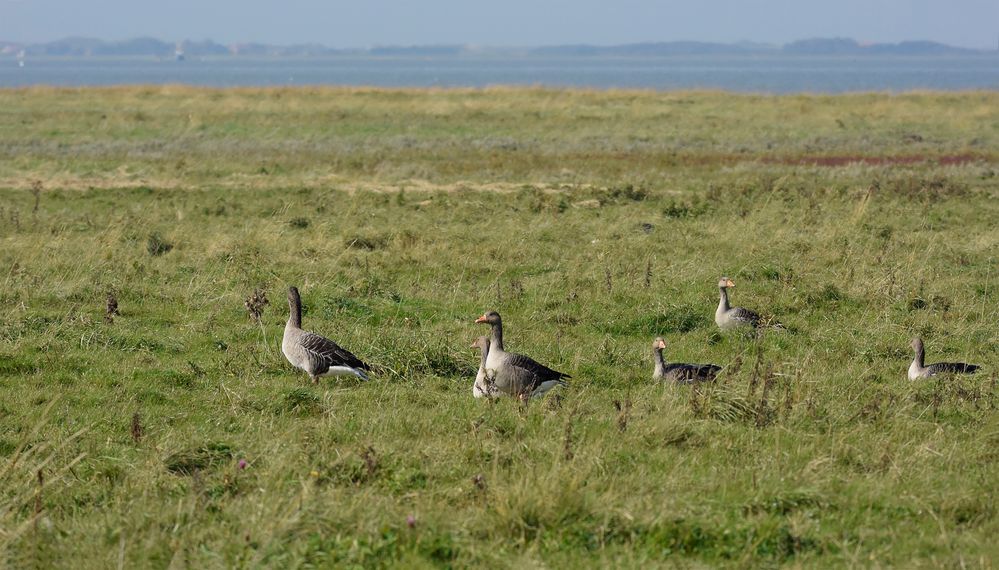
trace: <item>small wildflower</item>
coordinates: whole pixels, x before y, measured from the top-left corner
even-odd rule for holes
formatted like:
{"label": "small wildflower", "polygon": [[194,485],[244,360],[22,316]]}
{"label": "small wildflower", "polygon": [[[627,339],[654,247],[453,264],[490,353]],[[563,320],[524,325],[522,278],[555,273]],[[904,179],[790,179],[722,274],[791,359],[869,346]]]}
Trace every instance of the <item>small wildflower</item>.
{"label": "small wildflower", "polygon": [[246,468],[248,464],[246,460],[241,458],[238,462],[238,469],[242,470]]}
{"label": "small wildflower", "polygon": [[416,518],[412,515],[407,515],[406,519],[406,523],[409,528],[414,528],[416,524]]}
{"label": "small wildflower", "polygon": [[314,478],[318,478],[320,475],[319,471],[315,470],[311,470],[310,472],[310,476]]}

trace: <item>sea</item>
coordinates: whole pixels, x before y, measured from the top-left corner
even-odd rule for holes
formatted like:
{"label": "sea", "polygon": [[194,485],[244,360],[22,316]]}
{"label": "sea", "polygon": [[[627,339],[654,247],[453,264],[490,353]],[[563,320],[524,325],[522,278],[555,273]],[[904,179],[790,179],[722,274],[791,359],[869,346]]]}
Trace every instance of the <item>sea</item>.
{"label": "sea", "polygon": [[399,87],[483,87],[503,85],[613,89],[681,90],[708,89],[737,92],[785,94],[790,93],[900,92],[916,90],[999,90],[999,52],[960,56],[920,56],[686,55],[651,57],[430,56],[375,57],[370,55],[302,58],[264,58],[228,57],[176,59],[87,57],[67,58],[0,58],[0,87],[49,86],[97,86],[143,84],[179,84],[220,87],[249,86],[298,86],[321,85]]}

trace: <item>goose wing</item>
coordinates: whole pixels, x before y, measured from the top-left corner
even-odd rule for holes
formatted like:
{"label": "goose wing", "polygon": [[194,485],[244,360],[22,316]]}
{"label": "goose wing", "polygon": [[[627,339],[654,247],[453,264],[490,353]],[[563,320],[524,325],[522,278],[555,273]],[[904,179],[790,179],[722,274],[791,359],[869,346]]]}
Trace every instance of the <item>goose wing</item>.
{"label": "goose wing", "polygon": [[504,363],[505,365],[510,367],[512,373],[523,378],[525,389],[533,390],[540,386],[544,383],[553,381],[558,383],[565,384],[563,378],[570,378],[570,375],[549,368],[524,355],[513,353],[508,353]]}
{"label": "goose wing", "polygon": [[564,378],[570,378],[572,377],[568,374],[554,370],[537,362],[528,356],[514,353],[508,353],[508,357],[506,361],[508,365],[523,369],[533,374],[546,381],[551,380],[558,380]]}
{"label": "goose wing", "polygon": [[976,372],[980,367],[977,365],[962,363],[955,363],[944,362],[933,364],[927,367],[927,371],[931,374],[937,374],[960,373],[971,374]]}
{"label": "goose wing", "polygon": [[370,366],[348,351],[329,339],[317,334],[309,332],[304,332],[300,340],[300,345],[315,365],[315,374],[322,374],[328,371],[332,366],[347,366],[360,370],[370,370]]}
{"label": "goose wing", "polygon": [[672,364],[665,369],[664,376],[678,382],[688,383],[713,380],[721,369],[721,366],[710,364]]}
{"label": "goose wing", "polygon": [[741,307],[733,307],[729,312],[729,317],[735,320],[742,321],[755,325],[759,322],[761,318],[759,314],[751,310]]}

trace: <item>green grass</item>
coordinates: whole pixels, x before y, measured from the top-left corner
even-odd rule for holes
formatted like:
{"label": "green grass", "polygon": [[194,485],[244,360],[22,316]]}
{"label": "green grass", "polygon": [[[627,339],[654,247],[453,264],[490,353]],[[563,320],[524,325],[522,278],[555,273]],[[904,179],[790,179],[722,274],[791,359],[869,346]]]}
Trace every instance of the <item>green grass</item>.
{"label": "green grass", "polygon": [[[9,566],[188,567],[475,566],[497,567],[796,566],[995,567],[999,478],[998,272],[999,238],[999,96],[992,93],[770,97],[699,93],[545,91],[209,90],[167,87],[96,90],[0,90],[0,548]],[[485,330],[473,320],[489,308],[503,313],[509,347],[573,375],[571,386],[527,407],[470,397],[478,355],[468,344]],[[371,381],[328,380],[315,387],[283,360],[279,348],[290,284],[302,289],[306,327],[331,336],[379,369]],[[735,279],[734,302],[770,314],[786,326],[757,338],[716,332],[717,277]],[[717,383],[690,389],[651,382],[651,340],[664,335],[669,359],[727,365]],[[985,368],[975,377],[913,383],[905,378],[914,333],[926,338],[929,360],[967,359]],[[270,299],[258,324],[243,307],[256,288]],[[104,322],[107,293],[117,296],[120,314]],[[37,212],[31,181],[41,181]]]}

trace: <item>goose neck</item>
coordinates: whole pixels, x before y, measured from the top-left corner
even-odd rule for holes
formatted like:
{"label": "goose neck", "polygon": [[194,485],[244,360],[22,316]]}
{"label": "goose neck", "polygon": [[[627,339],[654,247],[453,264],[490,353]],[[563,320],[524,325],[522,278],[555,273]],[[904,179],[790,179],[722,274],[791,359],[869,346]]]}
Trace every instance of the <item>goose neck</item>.
{"label": "goose neck", "polygon": [[500,351],[504,351],[502,326],[501,322],[497,322],[492,324],[490,336],[490,348],[494,348]]}
{"label": "goose neck", "polygon": [[719,309],[727,312],[730,308],[728,296],[726,287],[719,287],[720,295]]}
{"label": "goose neck", "polygon": [[289,310],[290,308],[289,318],[287,323],[287,327],[294,328],[301,328],[301,302],[299,297],[295,296],[289,299]]}
{"label": "goose neck", "polygon": [[664,358],[662,353],[662,349],[656,348],[654,351],[654,376],[657,377],[663,376],[665,371],[665,363]]}

